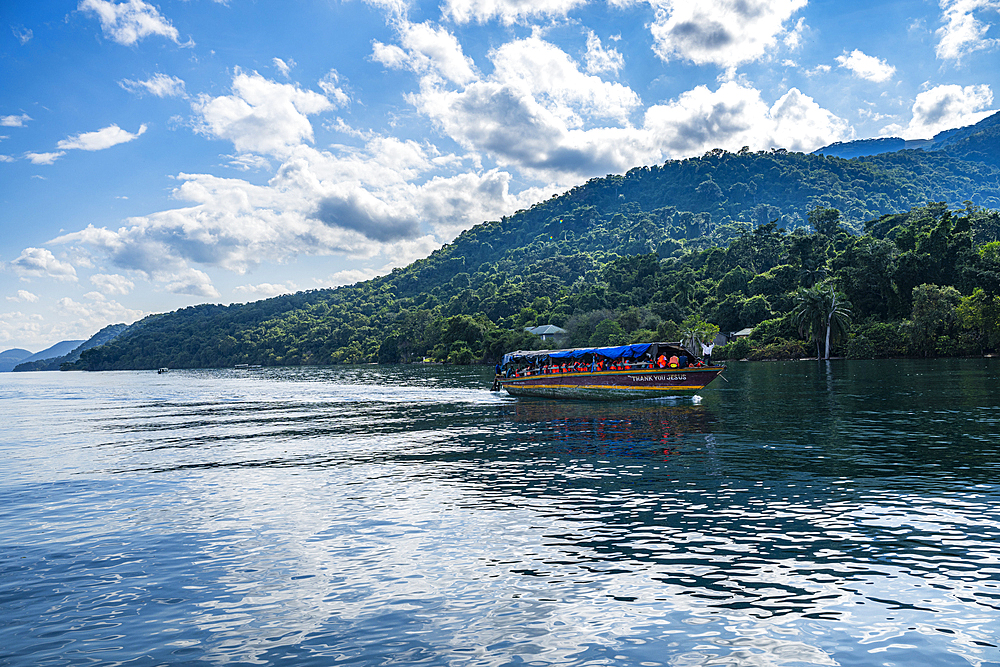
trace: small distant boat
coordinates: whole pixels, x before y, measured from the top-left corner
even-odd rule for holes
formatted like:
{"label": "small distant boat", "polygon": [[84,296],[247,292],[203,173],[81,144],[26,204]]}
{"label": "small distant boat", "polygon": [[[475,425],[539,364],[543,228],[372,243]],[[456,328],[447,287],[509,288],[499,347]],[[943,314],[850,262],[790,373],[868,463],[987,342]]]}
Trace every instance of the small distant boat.
{"label": "small distant boat", "polygon": [[162,374],[167,373],[169,369],[166,367],[162,367],[157,370],[158,374]]}
{"label": "small distant boat", "polygon": [[505,390],[511,396],[602,400],[624,400],[692,394],[704,388],[725,370],[725,365],[713,365],[695,357],[677,343],[642,343],[622,346],[579,348],[560,350],[515,351],[505,355],[493,385],[493,391]]}

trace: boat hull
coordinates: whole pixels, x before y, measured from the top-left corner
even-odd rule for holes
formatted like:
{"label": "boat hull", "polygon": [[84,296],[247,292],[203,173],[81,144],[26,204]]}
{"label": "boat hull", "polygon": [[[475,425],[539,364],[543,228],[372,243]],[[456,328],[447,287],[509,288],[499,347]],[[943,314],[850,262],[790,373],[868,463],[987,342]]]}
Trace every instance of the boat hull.
{"label": "boat hull", "polygon": [[586,372],[535,375],[522,378],[500,378],[500,384],[510,395],[522,397],[560,398],[592,400],[631,400],[670,396],[692,395],[706,386],[723,371],[724,367],[697,368]]}

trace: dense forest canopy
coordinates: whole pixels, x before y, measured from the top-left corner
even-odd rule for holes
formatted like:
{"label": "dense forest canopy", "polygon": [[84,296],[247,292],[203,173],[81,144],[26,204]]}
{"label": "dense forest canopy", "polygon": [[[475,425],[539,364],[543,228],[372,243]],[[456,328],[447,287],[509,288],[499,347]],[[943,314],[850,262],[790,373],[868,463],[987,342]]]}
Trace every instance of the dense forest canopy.
{"label": "dense forest canopy", "polygon": [[[415,361],[426,357],[454,363],[493,362],[507,350],[541,345],[524,327],[552,323],[570,331],[565,344],[605,344],[655,339],[677,340],[688,331],[755,329],[753,337],[723,351],[736,356],[801,356],[836,353],[864,356],[973,353],[997,348],[996,320],[989,320],[1000,286],[1000,169],[984,162],[963,160],[944,151],[909,150],[850,160],[782,151],[750,152],[713,150],[706,155],[599,178],[503,219],[479,224],[430,256],[380,278],[336,289],[310,291],[243,305],[203,305],[145,318],[112,342],[83,352],[79,360],[63,367],[95,370],[170,367],[221,367],[239,364],[283,365]],[[816,316],[822,308],[834,308],[838,315]]]}

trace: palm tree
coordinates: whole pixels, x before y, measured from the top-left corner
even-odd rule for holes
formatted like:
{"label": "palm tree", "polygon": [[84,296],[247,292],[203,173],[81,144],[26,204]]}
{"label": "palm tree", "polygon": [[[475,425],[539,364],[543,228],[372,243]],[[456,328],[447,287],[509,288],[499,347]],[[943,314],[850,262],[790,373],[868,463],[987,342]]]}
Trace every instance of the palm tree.
{"label": "palm tree", "polygon": [[796,326],[800,334],[806,336],[816,344],[816,358],[821,358],[820,346],[819,342],[824,328],[826,312],[824,295],[821,289],[814,287],[808,288],[800,287],[797,291],[794,298],[795,305],[792,314],[792,321]]}
{"label": "palm tree", "polygon": [[[792,314],[792,320],[801,335],[808,335],[816,344],[817,358],[829,359],[831,343],[846,335],[851,322],[850,303],[845,300],[842,295],[838,295],[829,283],[822,283],[810,288],[799,288],[795,296],[795,307]],[[825,340],[825,355],[821,353],[820,340]]]}
{"label": "palm tree", "polygon": [[847,337],[851,321],[850,303],[840,295],[836,294],[832,286],[829,287],[829,293],[831,300],[827,314],[826,323],[826,359],[829,359],[831,343],[831,333],[835,340]]}
{"label": "palm tree", "polygon": [[808,287],[813,287],[827,277],[827,270],[825,264],[812,259],[808,259],[803,262],[798,274],[801,283]]}

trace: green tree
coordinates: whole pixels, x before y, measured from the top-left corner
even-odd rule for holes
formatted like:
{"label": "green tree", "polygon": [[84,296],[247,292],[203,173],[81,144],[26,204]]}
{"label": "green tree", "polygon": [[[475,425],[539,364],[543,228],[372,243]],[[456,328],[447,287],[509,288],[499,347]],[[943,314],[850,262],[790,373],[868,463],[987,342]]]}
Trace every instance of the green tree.
{"label": "green tree", "polygon": [[741,267],[736,267],[724,275],[716,287],[716,294],[720,299],[733,294],[746,294],[748,289],[748,283],[755,276],[750,271]]}
{"label": "green tree", "polygon": [[701,345],[711,343],[719,332],[719,326],[706,322],[700,316],[692,315],[685,319],[680,326],[680,332],[684,346],[689,351],[696,356],[700,356],[701,352]]}
{"label": "green tree", "polygon": [[742,305],[740,311],[740,323],[745,327],[754,326],[770,318],[773,314],[767,298],[762,295],[757,295],[746,300]]}
{"label": "green tree", "polygon": [[732,242],[726,252],[728,264],[733,267],[741,266],[748,269],[755,274],[762,273],[780,264],[782,258],[785,253],[783,239],[786,231],[778,228],[776,222],[769,222],[743,234]]}
{"label": "green tree", "polygon": [[821,208],[812,209],[807,216],[808,222],[813,228],[817,234],[829,237],[835,236],[839,228],[841,212],[835,208]]}
{"label": "green tree", "polygon": [[456,341],[452,346],[447,358],[448,363],[459,365],[468,365],[473,363],[474,357],[473,352],[465,341]]}
{"label": "green tree", "polygon": [[950,335],[957,318],[956,310],[962,299],[961,294],[954,287],[929,284],[922,284],[913,289],[913,302],[912,315],[908,328],[908,332],[911,348],[917,353],[927,356],[937,351],[939,337],[946,337]]}
{"label": "green tree", "polygon": [[964,328],[975,332],[981,340],[984,347],[994,350],[1000,348],[1000,296],[987,294],[980,288],[976,288],[971,296],[963,297],[956,309],[957,322]]}
{"label": "green tree", "polygon": [[399,363],[400,359],[400,354],[398,345],[399,337],[399,333],[393,333],[385,339],[380,346],[378,352],[378,363],[383,364]]}
{"label": "green tree", "polygon": [[[838,295],[828,282],[811,288],[799,288],[794,297],[795,306],[792,314],[793,322],[801,333],[816,344],[817,358],[829,358],[832,343],[847,335],[851,320],[850,305],[842,295]],[[824,346],[821,350],[821,341]]]}
{"label": "green tree", "polygon": [[629,336],[615,320],[611,319],[605,319],[599,323],[589,341],[590,346],[597,347],[603,346],[622,345],[627,344],[629,340]]}
{"label": "green tree", "polygon": [[838,285],[844,290],[846,296],[851,302],[858,317],[863,318],[872,315],[887,317],[896,309],[897,295],[893,285],[893,276],[896,270],[896,258],[898,250],[892,241],[865,236],[858,238],[853,238],[832,262]]}

